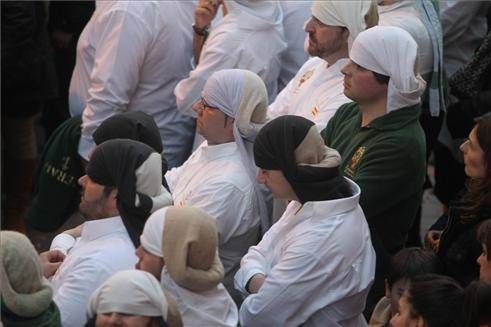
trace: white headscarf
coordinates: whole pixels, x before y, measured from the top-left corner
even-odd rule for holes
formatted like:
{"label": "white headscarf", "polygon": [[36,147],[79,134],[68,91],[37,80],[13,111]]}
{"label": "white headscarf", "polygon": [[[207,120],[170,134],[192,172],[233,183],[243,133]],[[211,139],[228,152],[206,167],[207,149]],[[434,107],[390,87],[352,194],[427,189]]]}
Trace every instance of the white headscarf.
{"label": "white headscarf", "polygon": [[253,142],[259,130],[266,122],[266,114],[268,103],[268,97],[265,85],[261,78],[256,74],[248,70],[236,69],[226,69],[214,73],[209,77],[202,91],[202,97],[210,106],[218,108],[227,115],[235,119],[233,132],[242,160],[246,167],[247,173],[251,180],[255,188],[255,193],[257,197],[262,228],[263,232],[269,228],[269,222],[268,215],[264,199],[258,187],[256,180],[257,169],[254,163],[251,149],[247,149],[244,139],[250,142]]}
{"label": "white headscarf", "polygon": [[159,257],[163,257],[162,248],[162,236],[164,228],[166,218],[166,214],[168,207],[158,210],[149,216],[146,222],[142,233],[140,237],[140,242],[143,248],[147,251],[154,255]]}
{"label": "white headscarf", "polygon": [[350,54],[350,59],[357,64],[364,68],[383,75],[391,77],[388,84],[387,107],[387,113],[401,108],[418,104],[425,89],[426,83],[420,75],[415,73],[415,68],[417,57],[417,44],[409,33],[400,28],[391,26],[376,26],[360,33],[354,42]]}
{"label": "white headscarf", "polygon": [[274,28],[282,28],[283,15],[278,0],[271,1],[257,0],[227,0],[226,3],[228,11],[233,15],[240,15],[241,19],[238,23],[241,28],[253,30],[262,30]]}
{"label": "white headscarf", "polygon": [[366,29],[365,15],[368,13],[371,6],[376,6],[374,0],[341,1],[335,0],[329,0],[325,1],[313,1],[312,8],[312,15],[322,22],[323,24],[331,26],[339,26],[346,27],[349,31],[348,45],[350,49],[354,40],[358,34]]}
{"label": "white headscarf", "polygon": [[115,312],[132,315],[155,317],[161,317],[166,321],[168,312],[168,302],[161,288],[159,281],[151,274],[147,272],[139,270],[129,270],[117,272],[113,275],[102,284],[93,294],[89,302],[87,313],[89,319],[93,317],[97,314],[102,314]]}

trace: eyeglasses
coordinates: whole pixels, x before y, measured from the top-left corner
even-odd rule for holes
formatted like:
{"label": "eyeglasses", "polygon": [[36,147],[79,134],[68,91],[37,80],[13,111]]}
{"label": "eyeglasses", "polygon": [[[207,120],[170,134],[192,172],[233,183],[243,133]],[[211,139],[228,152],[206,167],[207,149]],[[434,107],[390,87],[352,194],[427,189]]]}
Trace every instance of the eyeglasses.
{"label": "eyeglasses", "polygon": [[192,109],[198,114],[200,114],[206,109],[216,110],[221,112],[224,116],[224,127],[226,127],[227,121],[227,119],[230,117],[217,107],[211,106],[202,98],[200,98],[197,102],[193,104]]}

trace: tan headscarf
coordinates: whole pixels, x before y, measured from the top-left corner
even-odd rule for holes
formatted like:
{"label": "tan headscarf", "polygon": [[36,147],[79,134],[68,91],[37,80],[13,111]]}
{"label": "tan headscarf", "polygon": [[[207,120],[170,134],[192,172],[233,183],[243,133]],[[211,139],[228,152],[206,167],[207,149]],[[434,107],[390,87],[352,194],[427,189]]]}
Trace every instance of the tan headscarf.
{"label": "tan headscarf", "polygon": [[43,273],[38,254],[29,240],[26,236],[20,233],[11,231],[2,231],[0,234],[0,288],[1,294],[7,308],[18,316],[29,318],[35,317],[43,313],[51,305],[53,293],[48,281],[43,277]]}
{"label": "tan headscarf", "polygon": [[217,246],[218,242],[218,235],[216,225],[216,221],[210,216],[199,209],[190,207],[168,207],[166,215],[162,239],[162,251],[164,260],[168,273],[176,283],[180,286],[195,292],[202,292],[214,288],[223,280],[224,272],[223,266],[218,256]]}

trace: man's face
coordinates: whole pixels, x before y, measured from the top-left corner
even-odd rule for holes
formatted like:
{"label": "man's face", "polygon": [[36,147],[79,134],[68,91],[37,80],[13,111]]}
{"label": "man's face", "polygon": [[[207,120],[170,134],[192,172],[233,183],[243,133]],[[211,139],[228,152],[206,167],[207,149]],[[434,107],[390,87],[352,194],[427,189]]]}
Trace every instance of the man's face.
{"label": "man's face", "polygon": [[97,314],[95,325],[97,327],[117,327],[115,326],[124,327],[140,327],[144,326],[149,327],[157,326],[156,320],[152,318],[153,317],[132,315],[114,312],[113,313]]}
{"label": "man's face", "polygon": [[78,180],[79,184],[82,188],[82,192],[81,201],[79,207],[80,212],[84,215],[85,218],[92,220],[96,219],[107,218],[111,216],[108,213],[109,202],[111,201],[110,197],[104,194],[104,186],[99,184],[92,181],[88,175],[84,175]]}
{"label": "man's face", "polygon": [[145,271],[150,273],[156,277],[159,281],[161,278],[161,274],[164,264],[163,258],[152,254],[144,249],[142,245],[141,245],[136,249],[135,253],[139,260],[135,266],[136,269]]}
{"label": "man's face", "polygon": [[344,76],[344,93],[347,97],[361,105],[373,103],[387,96],[387,84],[382,84],[377,81],[372,71],[366,69],[360,66],[351,60],[341,71]]}
{"label": "man's face", "polygon": [[338,26],[331,26],[321,23],[316,17],[312,16],[305,26],[305,30],[308,34],[308,39],[307,52],[312,56],[316,56],[326,60],[329,56],[342,50],[343,46],[347,44],[347,37],[349,33],[345,28]]}
{"label": "man's face", "polygon": [[412,313],[412,308],[411,304],[407,301],[407,294],[404,294],[399,300],[399,309],[395,316],[394,315],[390,321],[390,326],[395,327],[415,327],[422,326],[421,322],[422,320],[421,316],[414,317]]}
{"label": "man's face", "polygon": [[409,280],[402,278],[393,283],[392,287],[393,288],[389,289],[387,283],[386,286],[386,296],[390,298],[391,304],[391,312],[392,316],[393,316],[399,312],[399,301],[405,290],[409,288],[410,283]]}
{"label": "man's face", "polygon": [[210,145],[223,143],[222,141],[231,129],[231,124],[234,121],[217,108],[210,106],[202,99],[193,105],[193,109],[197,114],[197,123],[196,128],[198,133],[206,139]]}
{"label": "man's face", "polygon": [[297,197],[293,189],[290,184],[285,177],[282,171],[278,170],[267,170],[259,168],[257,176],[257,182],[265,185],[272,193],[274,198],[280,199],[291,200],[297,200]]}

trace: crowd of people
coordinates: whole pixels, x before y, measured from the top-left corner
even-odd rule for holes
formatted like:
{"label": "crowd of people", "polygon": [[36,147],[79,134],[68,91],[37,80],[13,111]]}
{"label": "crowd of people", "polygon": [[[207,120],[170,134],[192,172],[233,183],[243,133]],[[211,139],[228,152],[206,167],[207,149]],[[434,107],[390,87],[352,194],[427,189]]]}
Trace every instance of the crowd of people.
{"label": "crowd of people", "polygon": [[[61,31],[68,23],[50,29],[52,46],[76,53],[69,83],[60,86],[56,108],[59,124],[50,129],[39,159],[36,149],[35,121],[50,97],[45,64],[50,53],[43,6],[37,2],[2,2],[2,102],[7,166],[2,173],[8,181],[0,238],[1,322],[6,326],[353,326],[491,327],[491,67],[491,3],[486,1],[370,0],[351,1],[199,0],[193,1],[97,1],[93,14],[77,9],[87,22],[75,24],[71,33]],[[431,185],[426,170],[431,160],[435,167],[435,192],[442,204],[442,213],[420,240],[420,225],[423,190]],[[34,233],[53,235],[48,250],[34,249]],[[58,20],[71,18],[61,9],[49,11]],[[84,221],[67,229],[71,217],[80,214]],[[30,168],[30,173],[17,185],[14,179]],[[32,193],[26,202],[26,185],[33,181]],[[59,79],[66,72],[57,63]],[[36,90],[22,98],[23,89]]]}

